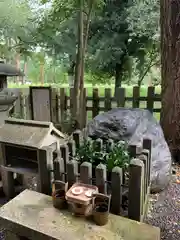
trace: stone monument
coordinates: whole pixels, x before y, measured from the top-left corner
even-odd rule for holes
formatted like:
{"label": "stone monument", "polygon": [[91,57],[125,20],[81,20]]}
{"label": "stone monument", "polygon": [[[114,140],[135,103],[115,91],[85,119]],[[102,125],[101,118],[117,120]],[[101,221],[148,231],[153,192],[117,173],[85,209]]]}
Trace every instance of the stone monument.
{"label": "stone monument", "polygon": [[7,89],[7,77],[18,76],[23,76],[24,74],[19,70],[9,64],[5,63],[4,61],[0,60],[0,126],[4,123],[4,119],[8,117],[10,113],[14,106],[15,102],[17,98],[14,94]]}

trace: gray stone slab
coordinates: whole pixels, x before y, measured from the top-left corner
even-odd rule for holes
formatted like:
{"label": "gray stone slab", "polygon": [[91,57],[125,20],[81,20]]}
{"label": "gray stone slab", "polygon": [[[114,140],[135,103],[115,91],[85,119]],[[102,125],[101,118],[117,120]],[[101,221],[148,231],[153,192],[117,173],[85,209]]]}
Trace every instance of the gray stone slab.
{"label": "gray stone slab", "polygon": [[57,130],[51,122],[45,122],[29,120],[10,118],[5,120],[5,124],[0,128],[0,141],[2,142],[19,145],[25,146],[29,147],[40,148],[44,146],[44,143],[46,143],[45,146],[52,144],[55,140],[53,142],[51,138],[56,139],[55,136],[58,137],[59,141],[63,139],[63,143],[65,137],[62,133]]}
{"label": "gray stone slab", "polygon": [[107,225],[100,227],[82,218],[76,218],[70,213],[66,211],[59,211],[52,206],[52,200],[49,196],[29,190],[25,190],[15,198],[0,208],[0,225],[13,232],[21,236],[27,237],[34,240],[47,240],[86,240],[160,240],[160,229],[149,225],[137,222],[118,216],[110,214],[109,221]]}

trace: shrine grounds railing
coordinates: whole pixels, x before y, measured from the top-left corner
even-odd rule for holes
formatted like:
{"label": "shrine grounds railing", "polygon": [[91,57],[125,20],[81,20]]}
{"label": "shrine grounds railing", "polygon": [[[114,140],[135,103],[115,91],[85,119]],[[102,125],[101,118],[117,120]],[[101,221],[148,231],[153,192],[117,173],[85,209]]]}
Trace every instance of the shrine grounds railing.
{"label": "shrine grounds railing", "polygon": [[[74,158],[76,150],[82,142],[82,138],[81,131],[78,130],[71,135],[73,136],[72,140],[61,146],[59,151],[54,151],[51,157],[47,149],[41,150],[44,151],[43,158],[53,158],[53,174],[54,180],[59,180],[68,182],[69,188],[74,183],[78,181],[88,184],[93,184],[97,186],[100,193],[111,194],[111,212],[120,215],[126,215],[123,209],[127,209],[127,217],[133,220],[142,221],[146,214],[148,203],[148,197],[150,189],[151,155],[151,140],[147,139],[143,139],[143,143],[141,148],[134,145],[129,146],[129,152],[131,159],[128,171],[128,179],[126,179],[124,169],[116,166],[112,170],[111,175],[108,174],[106,165],[100,164],[94,168],[90,162],[84,162],[80,165]],[[50,189],[51,185],[50,182],[46,182],[46,186]],[[46,192],[51,191],[46,189]]]}
{"label": "shrine grounds railing", "polygon": [[[155,92],[155,87],[151,86],[147,87],[147,96],[142,96],[140,87],[134,86],[130,97],[128,93],[128,89],[124,88],[118,88],[116,92],[116,97],[113,96],[112,88],[105,88],[103,96],[98,88],[94,88],[91,93],[85,87],[83,94],[83,107],[81,110],[83,113],[83,126],[86,126],[87,121],[91,120],[100,113],[109,111],[113,108],[120,107],[129,107],[147,109],[155,115],[158,120],[160,118],[161,106],[161,95]],[[51,117],[51,121],[63,129],[65,128],[67,118],[72,115],[73,107],[73,89],[59,88],[49,88],[51,98],[49,105],[49,109]],[[31,101],[30,95],[28,89],[18,89],[18,99],[16,103],[14,111],[14,115],[19,117],[19,118],[32,120],[33,113],[33,109],[32,102],[34,101],[36,106],[43,105],[45,101],[43,97],[38,98]],[[47,116],[44,109],[44,112],[40,118],[43,119],[44,115]]]}

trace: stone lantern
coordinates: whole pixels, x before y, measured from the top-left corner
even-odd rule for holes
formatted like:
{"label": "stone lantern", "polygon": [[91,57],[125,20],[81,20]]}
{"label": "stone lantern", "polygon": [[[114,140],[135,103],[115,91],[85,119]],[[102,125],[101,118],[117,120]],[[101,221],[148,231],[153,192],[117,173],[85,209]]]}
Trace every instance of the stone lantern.
{"label": "stone lantern", "polygon": [[17,98],[12,91],[12,94],[7,88],[7,77],[18,76],[24,76],[24,74],[19,70],[9,64],[5,63],[4,61],[0,60],[0,126],[4,123],[4,119],[8,117],[9,117],[10,113],[14,106],[15,102],[17,99]]}
{"label": "stone lantern", "polygon": [[5,88],[7,88],[7,77],[18,76],[24,76],[24,75],[21,71],[16,69],[15,67],[10,65],[10,64],[5,63],[3,60],[0,60],[0,91]]}

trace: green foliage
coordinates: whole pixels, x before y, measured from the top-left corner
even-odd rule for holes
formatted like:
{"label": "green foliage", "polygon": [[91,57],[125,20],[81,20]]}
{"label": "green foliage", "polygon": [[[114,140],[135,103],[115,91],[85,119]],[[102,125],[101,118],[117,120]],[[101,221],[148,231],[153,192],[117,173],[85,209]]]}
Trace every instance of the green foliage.
{"label": "green foliage", "polygon": [[123,141],[120,141],[116,143],[112,149],[107,155],[106,159],[107,163],[107,166],[108,170],[111,170],[116,166],[126,169],[129,165],[130,161],[130,156],[129,156],[127,143]]}
{"label": "green foliage", "polygon": [[131,31],[132,36],[144,37],[148,37],[149,40],[152,40],[159,41],[160,31],[159,21],[160,13],[160,1],[158,0],[150,0],[152,1],[146,0],[133,0],[131,5],[127,10],[128,15],[127,20],[130,32]]}
{"label": "green foliage", "polygon": [[[94,0],[93,9],[90,24],[90,32],[88,40],[85,68],[85,78],[88,83],[96,84],[99,83],[106,83],[110,84],[115,78],[117,71],[119,71],[121,80],[125,83],[131,84],[135,84],[139,81],[143,82],[144,78],[147,74],[152,75],[152,82],[156,84],[160,83],[160,77],[154,76],[156,69],[159,69],[159,32],[159,0],[148,1],[134,0],[130,1],[126,0]],[[28,77],[32,80],[38,82],[39,76],[40,63],[44,62],[45,76],[45,82],[49,82],[58,83],[67,82],[67,73],[72,62],[76,60],[77,36],[77,15],[79,8],[78,1],[70,0],[18,0],[14,1],[10,0],[4,0],[0,2],[0,58],[4,57],[13,62],[17,53],[21,53],[22,65],[24,67],[24,62],[28,62]],[[85,21],[88,12],[91,0],[84,0],[84,15]],[[40,47],[40,53],[36,50]]]}
{"label": "green foliage", "polygon": [[92,163],[93,167],[95,167],[101,163],[106,165],[108,170],[109,171],[110,171],[116,166],[126,169],[130,163],[130,159],[126,142],[122,141],[119,141],[109,148],[108,147],[108,141],[107,143],[103,145],[103,148],[100,152],[95,143],[90,139],[85,141],[84,142],[77,150],[76,155],[76,160],[82,163],[86,161]]}

